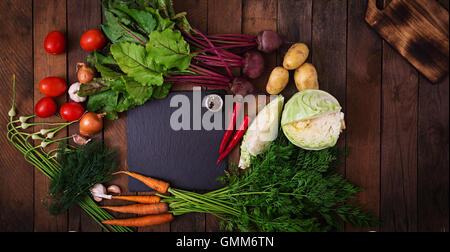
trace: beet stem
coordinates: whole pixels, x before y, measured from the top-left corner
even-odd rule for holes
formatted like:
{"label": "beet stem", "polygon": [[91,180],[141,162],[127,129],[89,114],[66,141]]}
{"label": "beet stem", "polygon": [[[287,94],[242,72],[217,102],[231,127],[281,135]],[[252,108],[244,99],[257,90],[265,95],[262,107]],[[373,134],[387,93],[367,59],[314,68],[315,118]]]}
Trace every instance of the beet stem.
{"label": "beet stem", "polygon": [[123,29],[132,36],[144,45],[146,45],[146,43],[142,40],[138,38],[138,37],[125,27],[121,24],[119,22],[120,27]]}
{"label": "beet stem", "polygon": [[228,89],[229,87],[229,85],[218,85],[206,84],[190,82],[181,81],[177,81],[175,82],[171,82],[169,83],[176,84],[180,84],[189,85],[205,87],[215,88]]}
{"label": "beet stem", "polygon": [[236,38],[252,40],[256,40],[257,38],[255,36],[244,34],[215,34],[213,35],[208,35],[208,38],[223,38],[232,39]]}
{"label": "beet stem", "polygon": [[[229,68],[223,59],[222,55],[221,55],[217,49],[214,50],[221,60],[222,62],[223,60],[223,65],[224,65],[229,76],[231,77],[233,76],[230,69]],[[215,47],[208,39],[205,35],[201,33],[198,29],[194,28],[195,33],[196,32],[206,40],[209,45],[213,48],[215,48]]]}
{"label": "beet stem", "polygon": [[188,69],[188,70],[199,73],[199,74],[203,75],[205,75],[201,73],[204,73],[208,75],[206,76],[211,76],[224,77],[219,73],[197,66],[192,64]]}

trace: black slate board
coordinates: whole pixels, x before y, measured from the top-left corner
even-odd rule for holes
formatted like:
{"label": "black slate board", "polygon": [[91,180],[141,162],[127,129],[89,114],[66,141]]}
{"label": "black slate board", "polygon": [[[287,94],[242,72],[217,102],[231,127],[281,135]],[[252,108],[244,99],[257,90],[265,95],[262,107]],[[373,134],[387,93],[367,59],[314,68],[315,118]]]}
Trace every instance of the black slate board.
{"label": "black slate board", "polygon": [[[169,124],[173,112],[179,109],[179,107],[170,107],[170,101],[176,95],[184,95],[189,98],[191,105],[191,128],[192,130],[193,100],[193,92],[174,92],[164,99],[151,101],[128,112],[127,117],[127,148],[128,170],[134,172],[166,181],[170,183],[171,187],[189,190],[213,190],[223,187],[221,183],[217,182],[217,177],[223,176],[228,161],[224,160],[220,165],[216,164],[218,157],[218,150],[225,131],[221,130],[204,130],[174,131]],[[152,191],[142,183],[129,177],[128,188],[130,192],[139,192]],[[207,108],[201,107],[202,115],[206,112]],[[207,93],[201,92],[202,99]],[[222,123],[225,119],[222,112]]]}

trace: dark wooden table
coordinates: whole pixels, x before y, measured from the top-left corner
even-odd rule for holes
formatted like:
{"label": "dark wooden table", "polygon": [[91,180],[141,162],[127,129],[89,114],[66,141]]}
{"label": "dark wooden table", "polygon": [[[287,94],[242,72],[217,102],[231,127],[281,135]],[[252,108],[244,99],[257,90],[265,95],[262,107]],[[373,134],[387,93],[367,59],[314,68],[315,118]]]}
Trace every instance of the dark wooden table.
{"label": "dark wooden table", "polygon": [[[343,106],[346,114],[347,130],[339,143],[352,148],[341,172],[352,182],[366,189],[357,198],[382,219],[382,227],[360,230],[397,231],[449,231],[449,82],[448,77],[441,83],[432,85],[374,32],[363,20],[368,0],[175,0],[177,11],[188,11],[190,22],[206,33],[241,33],[254,34],[264,29],[276,30],[289,41],[302,41],[311,47],[310,61],[317,67],[321,88],[336,96]],[[101,0],[0,0],[0,49],[1,121],[1,128],[6,125],[12,91],[11,79],[14,72],[17,76],[17,106],[21,114],[32,114],[34,105],[42,96],[37,86],[40,80],[47,76],[59,76],[71,83],[76,82],[75,63],[85,61],[87,55],[79,46],[79,40],[83,32],[92,28],[98,28],[102,20]],[[76,207],[56,219],[50,216],[41,201],[45,197],[49,182],[45,177],[24,161],[23,156],[5,140],[6,130],[2,129],[0,133],[0,231],[102,231],[83,211]],[[218,220],[212,216],[201,214],[191,214],[179,217],[173,223],[150,228],[142,228],[137,231],[219,231]],[[119,148],[121,169],[126,169],[126,115],[122,115],[120,120],[106,123],[102,137],[108,144]],[[68,50],[66,54],[55,56],[48,56],[43,49],[44,38],[51,29],[66,32],[68,39]],[[283,49],[276,55],[267,56],[268,67],[279,65]],[[267,74],[255,82],[259,90],[264,90]],[[126,178],[113,181],[126,189]],[[295,91],[295,85],[291,84],[284,94],[289,95]],[[441,4],[448,9],[449,0],[441,0]],[[73,134],[77,129],[73,127],[63,134]],[[62,104],[68,98],[62,98],[57,101]],[[348,226],[348,231],[356,231]]]}

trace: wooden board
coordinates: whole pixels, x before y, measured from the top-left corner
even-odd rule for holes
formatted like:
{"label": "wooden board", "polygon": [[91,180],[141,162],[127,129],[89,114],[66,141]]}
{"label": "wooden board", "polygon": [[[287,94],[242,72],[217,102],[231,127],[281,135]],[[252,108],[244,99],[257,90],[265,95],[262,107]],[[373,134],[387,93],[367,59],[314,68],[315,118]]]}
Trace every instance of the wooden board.
{"label": "wooden board", "polygon": [[[289,43],[306,42],[312,50],[309,59],[318,69],[321,86],[338,97],[345,108],[348,130],[340,142],[351,149],[345,165],[340,170],[350,181],[366,189],[357,196],[372,212],[380,216],[383,222],[382,227],[359,229],[347,227],[347,231],[449,231],[449,90],[448,77],[433,85],[365,22],[368,0],[329,1],[320,0],[174,0],[177,11],[187,11],[189,20],[205,33],[257,33],[261,29],[274,28],[285,38],[287,44],[277,54],[269,55],[269,66],[273,67],[280,64]],[[39,0],[19,0],[0,2],[0,20],[4,24],[0,34],[0,60],[3,66],[0,70],[0,84],[5,96],[0,105],[3,112],[10,109],[11,83],[12,73],[17,74],[17,110],[21,115],[33,113],[33,105],[41,95],[35,89],[42,76],[52,73],[59,74],[70,82],[75,80],[73,63],[85,59],[86,54],[79,46],[79,37],[85,29],[98,26],[101,21],[99,0],[63,1]],[[46,214],[41,202],[48,189],[48,181],[41,177],[40,173],[23,160],[23,156],[11,146],[4,136],[6,131],[0,129],[0,143],[4,148],[0,156],[0,231],[72,231],[89,232],[102,230],[80,209],[74,208],[66,215],[55,220]],[[170,224],[134,229],[139,232],[168,231],[192,232],[219,231],[219,220],[211,215],[199,214],[188,214],[177,218]],[[118,148],[120,168],[127,170],[126,114],[122,114],[119,120],[106,122],[104,131],[97,136],[108,144]],[[55,58],[42,53],[42,39],[50,28],[58,26],[65,30],[69,39],[69,48],[66,54]],[[125,195],[134,195],[126,190],[128,178],[119,175],[112,183],[120,185]],[[295,84],[291,83],[283,93],[288,97],[296,92]],[[256,81],[258,88],[263,91],[267,76]],[[239,152],[238,147],[229,158],[235,161],[238,159]],[[391,2],[387,0],[378,1],[380,10]],[[439,0],[440,4],[448,10],[449,0]],[[0,122],[4,126],[8,118],[2,115]],[[66,134],[76,133],[76,127],[72,127]],[[102,204],[125,204],[111,201]]]}
{"label": "wooden board", "polygon": [[16,113],[29,115],[33,113],[33,51],[29,48],[33,48],[33,9],[31,0],[19,0],[15,1],[0,1],[0,23],[4,24],[0,32],[0,61],[2,65],[0,72],[0,80],[3,100],[0,104],[0,108],[3,113],[0,119],[0,144],[3,148],[0,157],[0,207],[0,231],[9,232],[33,232],[34,212],[33,188],[34,174],[34,168],[24,160],[22,153],[12,147],[6,138],[6,124],[10,121],[6,114],[11,108],[13,90],[12,88],[13,74],[16,74],[16,96],[21,98],[16,100]]}
{"label": "wooden board", "polygon": [[[364,11],[367,6],[365,1],[351,0],[348,4],[348,12],[347,62],[346,107],[347,111],[346,116],[347,125],[346,136],[346,145],[350,148],[345,170],[347,179],[365,189],[356,197],[361,203],[365,204],[367,209],[377,216],[379,215],[380,191],[380,168],[381,102],[381,82],[382,70],[381,66],[382,48],[382,42],[378,35],[364,22]],[[352,231],[360,231],[377,230],[373,228],[359,229],[347,228]]]}
{"label": "wooden board", "polygon": [[[34,26],[33,34],[34,36],[34,61],[34,105],[42,98],[45,97],[39,90],[39,82],[43,79],[50,76],[55,76],[67,80],[66,76],[67,64],[67,53],[56,55],[50,55],[44,50],[43,43],[48,33],[52,31],[57,30],[65,34],[67,33],[66,24],[66,2],[55,0],[44,0],[35,2],[33,6]],[[35,186],[34,193],[35,221],[34,226],[34,230],[38,232],[51,231],[63,231],[67,230],[67,213],[56,217],[51,216],[42,201],[46,197],[50,180],[40,172],[36,171],[34,179]],[[35,118],[34,122],[63,122],[62,118],[55,115],[47,119]],[[61,107],[66,101],[65,95],[55,98],[56,103]],[[54,138],[61,138],[67,136],[67,132],[61,131]],[[32,130],[37,131],[44,127],[36,126]],[[54,148],[56,145],[52,145],[47,148]],[[34,143],[39,145],[39,142]]]}
{"label": "wooden board", "polygon": [[403,56],[432,82],[437,82],[443,78],[448,73],[449,53],[449,18],[448,11],[443,8],[439,3],[434,0],[394,0],[383,10],[378,9],[376,5],[376,0],[369,0],[366,16],[366,21],[388,42]]}

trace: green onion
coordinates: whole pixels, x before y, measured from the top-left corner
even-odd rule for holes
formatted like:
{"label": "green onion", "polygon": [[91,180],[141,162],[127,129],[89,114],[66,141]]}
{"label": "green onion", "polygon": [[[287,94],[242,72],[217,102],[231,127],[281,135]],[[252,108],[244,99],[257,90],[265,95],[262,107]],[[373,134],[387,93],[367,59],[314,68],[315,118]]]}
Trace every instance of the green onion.
{"label": "green onion", "polygon": [[[26,123],[27,120],[34,117],[36,115],[28,116],[22,116],[17,120],[12,120],[16,116],[15,109],[15,74],[13,77],[13,99],[11,109],[8,114],[10,118],[10,122],[6,125],[7,133],[7,138],[12,145],[23,154],[26,161],[35,167],[51,180],[61,171],[61,165],[53,158],[48,155],[57,150],[52,150],[47,152],[42,148],[50,144],[64,141],[73,137],[71,136],[53,140],[48,139],[43,141],[40,146],[33,146],[30,142],[37,139],[44,140],[35,134],[26,133],[21,131],[21,129],[25,129],[29,127],[37,125],[54,126],[60,126],[47,131],[54,134],[75,122],[65,123]],[[98,206],[90,197],[85,197],[84,199],[78,202],[78,205],[97,223],[107,232],[132,232],[133,230],[127,227],[112,226],[107,227],[101,223],[105,220],[114,219],[111,215],[103,209]]]}

